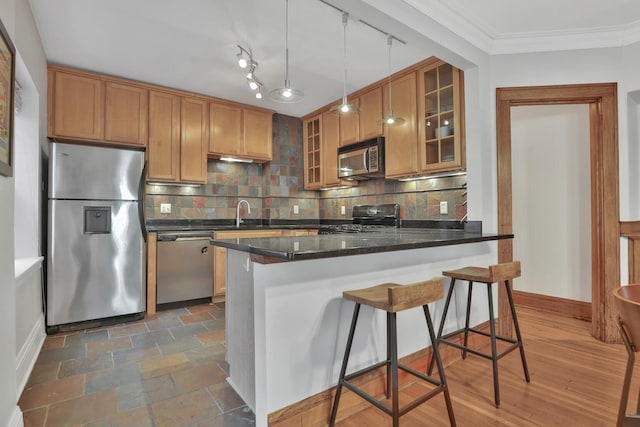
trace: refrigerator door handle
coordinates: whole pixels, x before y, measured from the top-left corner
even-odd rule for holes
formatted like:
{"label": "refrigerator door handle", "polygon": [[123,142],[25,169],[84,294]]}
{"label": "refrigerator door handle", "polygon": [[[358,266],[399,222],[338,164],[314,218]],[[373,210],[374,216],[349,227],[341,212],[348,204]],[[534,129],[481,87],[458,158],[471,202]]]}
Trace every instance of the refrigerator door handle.
{"label": "refrigerator door handle", "polygon": [[146,243],[147,240],[147,234],[145,212],[145,190],[147,167],[147,162],[145,161],[141,175],[138,190],[138,212],[141,230],[143,238]]}

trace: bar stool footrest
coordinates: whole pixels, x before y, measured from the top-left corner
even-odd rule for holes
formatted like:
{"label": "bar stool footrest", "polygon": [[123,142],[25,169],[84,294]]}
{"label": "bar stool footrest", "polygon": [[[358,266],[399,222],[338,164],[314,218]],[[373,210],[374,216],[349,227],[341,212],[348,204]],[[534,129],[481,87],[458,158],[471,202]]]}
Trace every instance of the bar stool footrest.
{"label": "bar stool footrest", "polygon": [[[492,354],[485,353],[473,348],[465,346],[461,344],[441,338],[439,343],[443,343],[468,352],[487,359],[492,360],[493,358]],[[509,353],[516,349],[521,347],[521,343],[514,340],[508,339],[502,339],[500,340],[511,343],[511,345],[496,354],[496,359],[498,360]],[[500,339],[498,336],[496,336],[496,339]]]}
{"label": "bar stool footrest", "polygon": [[[399,409],[399,416],[403,415],[430,399],[440,393],[446,391],[446,386],[439,381],[430,376],[415,370],[399,363],[397,368],[413,375],[418,378],[430,383],[436,387],[424,395],[419,397],[408,403],[403,407]],[[357,386],[348,381],[391,363],[388,361],[383,361],[355,372],[347,375],[345,375],[342,385],[355,393],[389,415],[392,415],[393,410],[381,402],[381,401],[362,390]]]}

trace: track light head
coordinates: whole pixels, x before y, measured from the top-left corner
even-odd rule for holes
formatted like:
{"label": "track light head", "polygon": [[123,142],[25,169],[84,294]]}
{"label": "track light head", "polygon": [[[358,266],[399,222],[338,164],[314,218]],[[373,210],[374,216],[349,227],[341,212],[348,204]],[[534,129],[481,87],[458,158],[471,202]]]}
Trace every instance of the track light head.
{"label": "track light head", "polygon": [[248,67],[254,67],[258,64],[253,60],[252,55],[248,50],[239,45],[237,45],[239,52],[236,56],[237,57],[238,65],[240,68],[244,69]]}

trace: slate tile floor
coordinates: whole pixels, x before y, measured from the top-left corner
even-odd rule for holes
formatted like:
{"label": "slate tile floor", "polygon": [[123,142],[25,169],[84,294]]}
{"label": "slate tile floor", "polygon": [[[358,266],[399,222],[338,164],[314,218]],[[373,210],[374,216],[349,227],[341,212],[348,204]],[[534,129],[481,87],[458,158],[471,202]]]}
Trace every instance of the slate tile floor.
{"label": "slate tile floor", "polygon": [[224,304],[205,304],[163,311],[139,321],[107,327],[47,336],[40,354],[19,402],[23,414],[25,427],[37,426],[50,427],[74,426],[95,427],[133,427],[242,427],[255,425],[254,415],[241,399],[226,382],[229,367],[225,361]]}

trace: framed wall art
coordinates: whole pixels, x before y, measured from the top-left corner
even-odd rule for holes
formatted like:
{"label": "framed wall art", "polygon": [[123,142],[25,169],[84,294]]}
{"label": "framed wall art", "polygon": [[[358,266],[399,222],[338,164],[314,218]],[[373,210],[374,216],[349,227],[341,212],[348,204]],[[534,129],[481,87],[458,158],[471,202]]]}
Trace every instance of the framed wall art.
{"label": "framed wall art", "polygon": [[15,48],[1,20],[0,21],[0,175],[8,176],[12,176],[14,106],[15,62]]}

